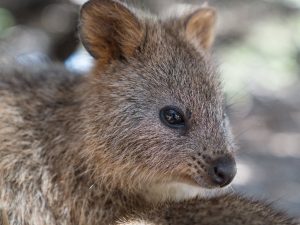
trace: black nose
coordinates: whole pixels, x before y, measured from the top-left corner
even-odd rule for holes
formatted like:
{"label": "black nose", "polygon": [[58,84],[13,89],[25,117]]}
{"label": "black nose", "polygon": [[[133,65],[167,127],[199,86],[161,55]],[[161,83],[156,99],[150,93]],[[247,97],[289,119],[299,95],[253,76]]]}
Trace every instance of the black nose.
{"label": "black nose", "polygon": [[223,157],[219,158],[213,162],[211,170],[211,179],[213,183],[221,187],[223,187],[227,185],[232,181],[236,174],[236,165],[235,161],[232,157],[228,156]]}

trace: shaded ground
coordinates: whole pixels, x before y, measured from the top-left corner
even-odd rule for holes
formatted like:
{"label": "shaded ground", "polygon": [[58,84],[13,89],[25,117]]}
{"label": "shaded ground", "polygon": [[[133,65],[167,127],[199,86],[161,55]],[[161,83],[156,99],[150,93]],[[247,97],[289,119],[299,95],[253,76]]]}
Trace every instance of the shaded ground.
{"label": "shaded ground", "polygon": [[[241,114],[236,112],[232,114],[235,133],[243,132],[238,138],[240,147],[238,175],[235,181],[235,189],[242,192],[271,200],[280,208],[285,209],[291,214],[300,217],[300,175],[299,171],[300,167],[300,118],[299,109],[300,111],[299,97],[293,94],[284,100],[277,99],[273,96],[267,99],[260,97],[260,99],[255,99],[250,111],[245,116],[240,116]],[[296,87],[294,91],[300,92],[300,88]]]}

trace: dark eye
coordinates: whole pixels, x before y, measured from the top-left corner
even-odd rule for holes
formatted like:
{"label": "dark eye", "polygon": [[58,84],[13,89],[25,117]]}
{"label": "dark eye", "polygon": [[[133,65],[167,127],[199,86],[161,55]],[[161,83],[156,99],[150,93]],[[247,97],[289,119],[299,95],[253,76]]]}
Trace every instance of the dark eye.
{"label": "dark eye", "polygon": [[181,111],[181,110],[176,107],[172,106],[166,106],[160,110],[160,118],[163,123],[168,126],[168,127],[177,129],[186,127],[185,126],[185,122],[184,117]]}

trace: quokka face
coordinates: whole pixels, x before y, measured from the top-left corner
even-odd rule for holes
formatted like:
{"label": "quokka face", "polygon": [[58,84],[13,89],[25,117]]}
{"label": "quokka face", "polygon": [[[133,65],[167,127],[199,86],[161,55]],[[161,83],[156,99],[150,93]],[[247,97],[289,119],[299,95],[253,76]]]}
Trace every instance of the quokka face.
{"label": "quokka face", "polygon": [[81,13],[81,39],[87,49],[95,59],[95,66],[91,74],[87,77],[86,104],[87,136],[86,141],[89,146],[87,155],[91,165],[95,171],[102,171],[102,179],[106,176],[112,183],[120,181],[127,186],[146,185],[175,182],[179,182],[205,188],[213,188],[225,186],[231,182],[236,172],[234,157],[234,147],[227,119],[223,108],[224,103],[218,75],[214,65],[210,60],[209,52],[213,39],[213,30],[215,18],[215,11],[210,8],[201,7],[179,17],[162,20],[151,17],[139,17],[139,13],[132,10],[117,1],[91,0],[83,6]]}

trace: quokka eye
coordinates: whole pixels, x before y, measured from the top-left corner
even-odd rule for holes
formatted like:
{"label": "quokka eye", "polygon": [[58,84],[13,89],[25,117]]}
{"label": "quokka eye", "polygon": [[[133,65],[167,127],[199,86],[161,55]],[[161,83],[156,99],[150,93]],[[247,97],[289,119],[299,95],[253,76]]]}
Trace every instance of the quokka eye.
{"label": "quokka eye", "polygon": [[166,106],[160,110],[160,120],[167,126],[171,128],[177,129],[184,128],[185,126],[185,122],[183,114],[179,108],[172,106]]}

